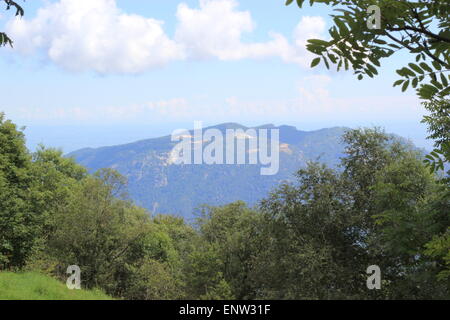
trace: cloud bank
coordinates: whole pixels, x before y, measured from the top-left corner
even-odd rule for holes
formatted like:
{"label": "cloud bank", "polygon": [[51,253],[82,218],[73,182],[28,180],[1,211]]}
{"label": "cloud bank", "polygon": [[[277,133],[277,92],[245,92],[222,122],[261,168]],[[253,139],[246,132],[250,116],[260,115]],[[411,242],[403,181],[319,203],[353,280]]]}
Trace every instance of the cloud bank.
{"label": "cloud bank", "polygon": [[239,3],[235,0],[200,0],[197,8],[192,8],[184,3],[179,4],[176,13],[176,30],[172,39],[164,30],[164,22],[134,14],[125,14],[117,5],[115,0],[60,0],[56,2],[49,2],[39,10],[33,19],[13,19],[7,25],[7,31],[15,41],[15,47],[21,54],[30,55],[41,53],[48,60],[69,71],[92,71],[104,74],[131,74],[142,73],[165,65],[173,61],[207,59],[218,59],[224,61],[248,59],[281,58],[285,63],[294,63],[302,67],[308,67],[312,57],[305,49],[306,39],[320,37],[325,30],[325,20],[320,17],[303,17],[293,31],[292,40],[279,33],[271,32],[268,36],[268,40],[263,42],[244,42],[242,37],[255,31],[255,23],[249,11],[239,11]]}

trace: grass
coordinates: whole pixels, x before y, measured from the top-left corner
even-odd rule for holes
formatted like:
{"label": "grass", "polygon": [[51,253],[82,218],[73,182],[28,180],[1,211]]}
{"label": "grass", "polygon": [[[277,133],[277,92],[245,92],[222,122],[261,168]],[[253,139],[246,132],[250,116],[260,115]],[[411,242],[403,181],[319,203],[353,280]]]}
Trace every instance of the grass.
{"label": "grass", "polygon": [[113,299],[99,290],[69,290],[65,284],[51,277],[37,273],[30,272],[22,273],[0,272],[0,300],[109,300]]}

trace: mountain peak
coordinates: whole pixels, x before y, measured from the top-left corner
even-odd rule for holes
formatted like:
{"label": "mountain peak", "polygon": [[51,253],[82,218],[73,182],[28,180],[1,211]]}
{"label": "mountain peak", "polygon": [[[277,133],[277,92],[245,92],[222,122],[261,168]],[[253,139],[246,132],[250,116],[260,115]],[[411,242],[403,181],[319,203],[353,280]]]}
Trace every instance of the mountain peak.
{"label": "mountain peak", "polygon": [[204,129],[208,129],[213,128],[221,130],[232,129],[245,129],[249,128],[245,126],[238,123],[230,122],[228,123],[224,123],[204,128]]}

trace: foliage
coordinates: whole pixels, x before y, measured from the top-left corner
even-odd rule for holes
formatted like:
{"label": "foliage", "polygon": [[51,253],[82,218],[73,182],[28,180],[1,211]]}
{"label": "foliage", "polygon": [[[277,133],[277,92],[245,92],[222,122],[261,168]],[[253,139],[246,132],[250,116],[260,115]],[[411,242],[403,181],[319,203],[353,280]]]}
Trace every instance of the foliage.
{"label": "foliage", "polygon": [[318,164],[311,163],[306,169],[300,170],[297,174],[298,181],[295,185],[287,184],[282,185],[266,199],[262,203],[262,210],[265,216],[266,232],[265,238],[270,239],[267,250],[260,259],[259,276],[265,290],[263,298],[280,299],[342,299],[362,290],[361,284],[359,258],[363,254],[363,250],[354,244],[353,235],[346,230],[351,219],[346,213],[346,205],[343,201],[344,185],[335,171]]}
{"label": "foliage", "polygon": [[10,120],[5,120],[4,115],[0,112],[0,270],[5,268],[20,267],[24,265],[26,259],[39,235],[42,217],[39,212],[33,212],[31,201],[30,191],[33,183],[30,173],[31,163],[31,156],[25,146],[25,141],[23,133]]}
{"label": "foliage", "polygon": [[435,149],[427,156],[425,161],[432,171],[435,172],[440,170],[445,171],[445,163],[450,162],[450,100],[446,99],[440,100],[432,100],[423,104],[429,113],[429,115],[424,116],[422,122],[427,124],[428,130],[430,134],[428,138],[435,140]]}
{"label": "foliage", "polygon": [[[445,246],[440,243],[434,257],[426,252],[425,248],[436,235],[442,234],[450,224],[448,201],[445,203],[445,190],[424,166],[418,153],[409,147],[384,134],[378,129],[350,130],[344,137],[348,147],[342,161],[342,172],[326,168],[322,165],[312,163],[305,169],[299,171],[297,184],[283,184],[262,203],[262,209],[266,219],[266,239],[271,239],[267,244],[267,251],[260,256],[260,280],[264,289],[263,298],[288,299],[366,299],[370,298],[397,299],[415,299],[448,298],[450,286],[437,280],[437,274],[445,274],[445,270],[434,265],[445,258]],[[374,264],[380,266],[383,274],[382,291],[368,291],[364,281],[366,268]]]}
{"label": "foliage", "polygon": [[[378,74],[378,69],[381,65],[381,60],[387,58],[404,49],[415,56],[415,60],[396,71],[403,78],[395,82],[394,86],[401,85],[403,92],[410,86],[417,89],[419,96],[423,99],[442,98],[450,93],[449,79],[450,63],[450,7],[447,1],[436,0],[420,1],[402,0],[398,1],[384,0],[309,0],[310,5],[321,3],[335,7],[333,16],[334,26],[329,29],[330,40],[310,39],[307,49],[320,57],[313,59],[312,66],[316,66],[322,61],[328,69],[334,63],[339,71],[342,68],[348,69],[352,68],[360,81],[365,76],[373,77]],[[381,10],[381,25],[376,27],[370,25],[374,4]],[[298,7],[302,7],[306,0],[297,0]],[[286,5],[292,4],[293,0],[287,0]]]}
{"label": "foliage", "polygon": [[77,265],[82,268],[84,284],[86,288],[101,287],[110,290],[114,290],[108,286],[113,280],[116,265],[122,263],[122,258],[130,247],[144,232],[145,222],[148,218],[144,210],[136,207],[126,201],[116,198],[120,193],[122,185],[121,177],[111,170],[105,170],[94,176],[87,177],[79,184],[72,187],[67,203],[60,207],[54,208],[53,229],[47,240],[47,248],[60,262],[62,271],[70,265]]}
{"label": "foliage", "polygon": [[203,207],[197,222],[201,238],[206,244],[193,252],[193,263],[197,263],[202,259],[216,265],[213,269],[215,273],[207,276],[214,280],[214,286],[219,286],[223,288],[227,283],[230,287],[232,296],[238,299],[250,299],[255,297],[255,290],[251,276],[254,266],[253,261],[258,252],[261,250],[258,235],[260,223],[260,216],[257,211],[248,208],[244,202],[237,202],[221,207]]}
{"label": "foliage", "polygon": [[426,245],[427,249],[426,252],[430,257],[438,258],[441,262],[441,266],[442,270],[438,275],[438,279],[449,281],[450,279],[450,227],[446,233],[441,236],[437,236],[430,242]]}

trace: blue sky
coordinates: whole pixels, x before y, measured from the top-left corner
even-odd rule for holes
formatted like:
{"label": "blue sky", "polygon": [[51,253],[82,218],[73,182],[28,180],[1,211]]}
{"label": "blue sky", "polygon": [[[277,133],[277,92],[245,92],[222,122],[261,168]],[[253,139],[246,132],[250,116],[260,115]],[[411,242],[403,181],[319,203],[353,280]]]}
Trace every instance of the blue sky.
{"label": "blue sky", "polygon": [[300,9],[294,6],[284,7],[284,0],[195,0],[187,1],[165,0],[68,0],[48,1],[34,0],[23,3],[27,16],[17,20],[9,13],[1,10],[0,29],[8,31],[15,42],[14,49],[0,49],[1,110],[18,125],[25,125],[29,146],[33,149],[37,143],[63,148],[67,152],[80,148],[124,143],[170,133],[174,129],[193,126],[193,121],[200,120],[209,125],[225,122],[237,122],[248,125],[268,123],[294,125],[303,130],[310,130],[333,126],[357,126],[377,125],[412,139],[420,146],[427,146],[425,128],[419,124],[423,111],[413,91],[402,93],[391,85],[397,78],[394,70],[406,62],[404,54],[384,63],[379,77],[358,82],[351,73],[338,73],[321,68],[309,69],[312,56],[303,48],[307,38],[326,38],[330,22],[328,16],[330,9],[323,6]]}

